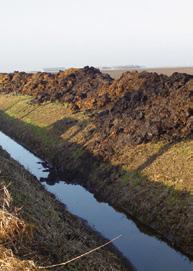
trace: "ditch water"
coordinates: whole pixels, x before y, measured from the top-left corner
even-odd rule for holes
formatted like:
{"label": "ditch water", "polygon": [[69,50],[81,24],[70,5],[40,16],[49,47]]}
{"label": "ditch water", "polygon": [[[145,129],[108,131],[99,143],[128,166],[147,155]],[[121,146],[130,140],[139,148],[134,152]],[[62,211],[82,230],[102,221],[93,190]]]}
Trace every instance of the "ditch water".
{"label": "ditch water", "polygon": [[129,262],[133,265],[135,270],[140,271],[193,271],[193,262],[188,257],[171,247],[165,242],[160,240],[155,236],[149,235],[138,228],[134,221],[122,213],[117,211],[107,203],[103,202],[98,202],[93,195],[80,185],[68,184],[63,181],[56,180],[56,182],[51,184],[47,180],[49,173],[49,169],[46,165],[46,163],[19,144],[0,131],[0,146],[10,154],[10,156],[22,165],[31,173],[36,176],[38,180],[42,182],[43,186],[50,192],[54,194],[59,201],[62,202],[71,213],[85,220],[91,228],[98,232],[107,239],[111,239],[118,235],[122,234],[122,237],[114,242],[114,245]]}

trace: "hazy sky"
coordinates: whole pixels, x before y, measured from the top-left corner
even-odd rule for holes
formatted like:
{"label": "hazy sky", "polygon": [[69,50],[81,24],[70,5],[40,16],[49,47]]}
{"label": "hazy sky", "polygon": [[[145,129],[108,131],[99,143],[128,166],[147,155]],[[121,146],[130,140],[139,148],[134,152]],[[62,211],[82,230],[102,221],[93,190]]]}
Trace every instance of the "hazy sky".
{"label": "hazy sky", "polygon": [[106,65],[125,65],[134,64],[150,66],[193,66],[193,0],[94,0],[0,0],[0,71],[27,70],[36,70],[45,67],[49,67],[66,66],[64,67],[91,65],[97,66]]}

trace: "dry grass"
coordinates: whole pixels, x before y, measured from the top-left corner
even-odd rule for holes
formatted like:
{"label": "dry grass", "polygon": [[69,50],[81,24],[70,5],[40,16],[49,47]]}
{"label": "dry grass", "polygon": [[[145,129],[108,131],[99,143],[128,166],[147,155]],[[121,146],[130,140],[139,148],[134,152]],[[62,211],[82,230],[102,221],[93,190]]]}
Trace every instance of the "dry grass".
{"label": "dry grass", "polygon": [[4,246],[0,245],[0,270],[3,271],[38,271],[39,269],[35,264],[33,261],[27,261],[18,259],[13,253],[12,250],[6,249]]}
{"label": "dry grass", "polygon": [[4,185],[0,190],[0,208],[1,206],[0,213],[0,222],[1,220],[0,227],[0,238],[1,242],[11,242],[13,245],[15,241],[16,242],[18,243],[18,241],[23,244],[23,240],[27,238],[29,241],[32,237],[32,226],[27,224],[21,219],[19,217],[19,209],[15,208],[12,207],[11,202],[12,204],[12,199],[10,194],[8,190]]}
{"label": "dry grass", "polygon": [[[17,251],[18,246],[23,246],[26,241],[30,241],[32,237],[32,229],[30,225],[26,224],[24,220],[19,217],[19,209],[12,207],[12,199],[10,194],[8,190],[5,186],[1,184],[0,187],[0,271],[34,271],[38,270],[33,261],[20,260],[14,255],[14,251]],[[9,249],[5,248],[9,246]]]}

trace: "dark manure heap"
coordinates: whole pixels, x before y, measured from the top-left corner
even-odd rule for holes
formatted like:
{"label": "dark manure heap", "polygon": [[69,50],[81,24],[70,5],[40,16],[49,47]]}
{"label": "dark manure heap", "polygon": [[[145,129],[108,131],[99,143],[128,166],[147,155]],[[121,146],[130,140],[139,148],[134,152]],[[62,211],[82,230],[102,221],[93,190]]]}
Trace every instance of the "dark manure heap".
{"label": "dark manure heap", "polygon": [[29,74],[22,72],[15,72],[11,74],[0,74],[0,92],[7,93],[16,93],[20,94],[31,95],[36,98],[32,101],[35,103],[41,103],[47,101],[58,101],[64,103],[71,103],[74,110],[78,110],[83,106],[85,100],[93,96],[93,93],[97,91],[101,88],[105,86],[109,86],[112,82],[112,78],[108,75],[101,73],[97,68],[87,66],[81,69],[70,69],[63,72],[62,71],[56,74],[37,72],[39,73]]}
{"label": "dark manure heap", "polygon": [[165,75],[159,75],[155,73],[150,73],[144,72],[140,73],[136,72],[125,72],[119,80],[114,81],[105,94],[108,98],[109,102],[103,105],[103,110],[98,114],[97,121],[97,125],[103,139],[107,140],[119,141],[123,143],[128,143],[137,144],[144,143],[155,140],[165,139],[170,141],[177,140],[187,137],[193,133],[193,76],[191,75],[175,73],[169,77]]}
{"label": "dark manure heap", "polygon": [[34,74],[19,72],[15,72],[11,74],[0,74],[0,92],[30,95],[34,96],[33,103],[42,103],[48,101],[58,101],[68,105],[71,110],[88,112],[95,117],[95,121],[100,137],[99,143],[115,141],[125,144],[137,144],[164,139],[171,141],[181,139],[190,136],[193,131],[193,75],[175,73],[169,77],[165,75],[159,75],[156,73],[140,72],[127,72],[122,75],[120,79],[114,80],[107,74],[103,74],[97,68],[87,66],[81,69],[71,69],[55,74],[38,72]]}

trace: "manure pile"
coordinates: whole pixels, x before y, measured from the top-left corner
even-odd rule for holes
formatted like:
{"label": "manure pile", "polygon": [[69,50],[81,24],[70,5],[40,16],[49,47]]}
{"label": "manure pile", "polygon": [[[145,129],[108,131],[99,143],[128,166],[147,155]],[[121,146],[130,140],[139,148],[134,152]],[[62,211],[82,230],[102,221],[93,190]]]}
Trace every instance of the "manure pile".
{"label": "manure pile", "polygon": [[0,92],[21,94],[34,96],[36,98],[32,101],[35,103],[41,103],[47,101],[57,101],[69,103],[73,104],[73,109],[79,109],[78,105],[82,99],[92,96],[93,92],[94,92],[103,87],[111,84],[112,78],[108,75],[101,73],[98,69],[91,67],[86,66],[82,69],[71,69],[61,72],[55,74],[40,72],[32,74],[28,74],[23,72],[15,72],[11,74],[0,74]]}
{"label": "manure pile", "polygon": [[99,142],[113,143],[115,140],[121,144],[138,144],[163,139],[171,141],[189,137],[193,132],[193,75],[175,73],[169,77],[165,75],[159,75],[156,73],[140,72],[126,72],[117,80],[113,80],[109,75],[101,73],[98,69],[88,66],[81,69],[70,69],[64,72],[60,72],[56,74],[44,73],[29,74],[21,72],[17,72],[10,74],[0,74],[0,92],[6,93],[25,94],[34,96],[33,103],[41,103],[47,101],[57,101],[69,104],[72,110],[89,112],[95,117],[95,121],[100,138]]}
{"label": "manure pile", "polygon": [[159,75],[155,73],[150,73],[144,72],[140,73],[136,72],[128,72],[123,74],[119,80],[114,81],[108,90],[108,104],[104,105],[105,110],[100,113],[97,119],[98,128],[101,132],[103,138],[110,137],[114,140],[120,140],[125,143],[129,142],[138,144],[150,141],[163,139],[170,140],[182,139],[192,134],[193,130],[193,76],[191,75],[175,73],[169,77],[165,75]]}

